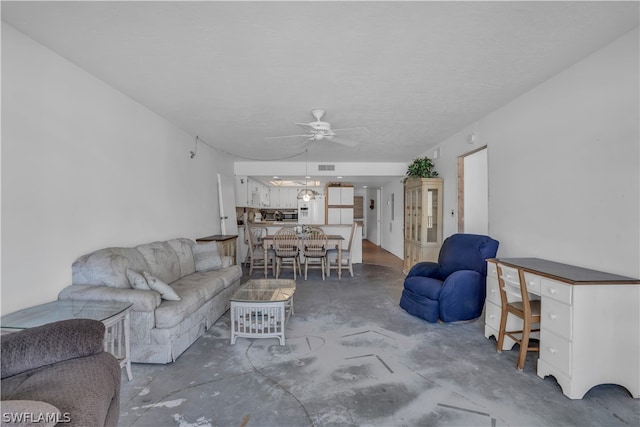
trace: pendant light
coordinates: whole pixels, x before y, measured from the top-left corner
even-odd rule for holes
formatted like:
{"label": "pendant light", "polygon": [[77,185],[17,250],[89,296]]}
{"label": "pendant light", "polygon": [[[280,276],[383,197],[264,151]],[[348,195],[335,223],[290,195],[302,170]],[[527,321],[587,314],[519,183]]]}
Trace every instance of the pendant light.
{"label": "pendant light", "polygon": [[305,151],[305,188],[298,193],[297,198],[307,202],[315,199],[315,191],[308,188],[308,158],[307,160],[308,152],[308,148]]}

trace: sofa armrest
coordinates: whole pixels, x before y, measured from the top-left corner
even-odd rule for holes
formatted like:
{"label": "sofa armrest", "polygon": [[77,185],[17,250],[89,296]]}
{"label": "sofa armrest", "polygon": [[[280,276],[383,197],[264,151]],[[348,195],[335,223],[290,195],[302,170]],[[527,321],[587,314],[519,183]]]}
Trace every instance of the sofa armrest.
{"label": "sofa armrest", "polygon": [[68,300],[72,299],[77,300],[108,301],[124,302],[133,303],[132,310],[139,312],[152,312],[161,304],[161,297],[159,293],[151,290],[140,290],[129,288],[117,288],[105,286],[85,285],[70,285],[59,292],[58,299],[63,300]]}
{"label": "sofa armrest", "polygon": [[1,345],[1,379],[28,371],[33,369],[71,359],[92,355],[103,351],[103,342],[105,330],[104,324],[100,321],[88,319],[71,319],[51,323],[3,335]]}

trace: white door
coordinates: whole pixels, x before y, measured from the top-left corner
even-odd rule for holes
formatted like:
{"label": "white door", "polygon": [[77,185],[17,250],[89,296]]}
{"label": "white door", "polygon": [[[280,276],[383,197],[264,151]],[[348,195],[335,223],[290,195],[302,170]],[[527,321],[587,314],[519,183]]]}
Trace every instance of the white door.
{"label": "white door", "polygon": [[488,228],[488,178],[487,155],[487,149],[485,148],[468,155],[464,156],[464,169],[463,174],[464,178],[463,193],[463,232],[487,235],[489,231]]}
{"label": "white door", "polygon": [[235,197],[234,182],[233,178],[221,174],[217,174],[218,182],[219,206],[221,229],[221,234],[226,235],[238,235],[237,220],[235,210]]}

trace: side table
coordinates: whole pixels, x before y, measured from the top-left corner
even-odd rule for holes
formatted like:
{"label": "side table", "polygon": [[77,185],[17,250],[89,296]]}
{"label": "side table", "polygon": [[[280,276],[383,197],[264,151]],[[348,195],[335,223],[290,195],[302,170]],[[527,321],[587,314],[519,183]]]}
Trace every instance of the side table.
{"label": "side table", "polygon": [[24,309],[1,317],[0,322],[0,327],[3,333],[39,326],[58,321],[79,318],[91,319],[101,321],[105,326],[104,350],[112,354],[118,359],[121,368],[125,367],[128,379],[132,379],[130,352],[130,324],[129,313],[133,304],[129,303],[105,301],[58,300],[52,302]]}
{"label": "side table", "polygon": [[233,258],[233,264],[237,266],[236,246],[237,248],[237,235],[213,235],[209,236],[203,237],[196,239],[196,243],[206,243],[215,241],[218,245],[220,254],[223,256],[229,256]]}

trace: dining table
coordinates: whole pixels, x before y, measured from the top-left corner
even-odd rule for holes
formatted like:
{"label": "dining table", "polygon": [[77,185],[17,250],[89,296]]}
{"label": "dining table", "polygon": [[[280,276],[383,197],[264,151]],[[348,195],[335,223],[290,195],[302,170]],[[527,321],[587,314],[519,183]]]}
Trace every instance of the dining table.
{"label": "dining table", "polygon": [[[327,235],[327,244],[329,249],[335,247],[338,251],[337,263],[338,265],[338,278],[341,279],[342,269],[342,242],[346,239],[341,235]],[[273,245],[274,235],[267,235],[262,237],[262,240],[264,252],[264,259],[268,261],[268,249],[272,248]],[[265,260],[264,271],[264,275],[266,279],[268,275],[268,264]],[[299,240],[300,245],[302,245],[303,240],[301,237]]]}

